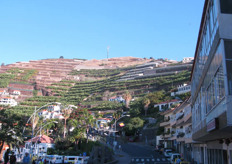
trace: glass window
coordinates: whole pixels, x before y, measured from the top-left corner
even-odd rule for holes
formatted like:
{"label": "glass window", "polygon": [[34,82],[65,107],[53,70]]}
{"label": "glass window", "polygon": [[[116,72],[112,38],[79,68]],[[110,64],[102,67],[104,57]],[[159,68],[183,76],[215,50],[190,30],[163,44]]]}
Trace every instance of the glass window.
{"label": "glass window", "polygon": [[232,59],[232,41],[226,41],[224,42],[225,48],[225,53],[226,59]]}
{"label": "glass window", "polygon": [[232,41],[225,41],[224,43],[225,47],[225,51],[226,63],[227,72],[228,84],[229,94],[232,95]]}
{"label": "glass window", "polygon": [[220,0],[221,13],[230,14],[232,14],[232,0]]}
{"label": "glass window", "polygon": [[232,95],[232,60],[227,60],[226,63],[227,67],[226,65],[227,69],[227,73],[228,83],[229,95]]}

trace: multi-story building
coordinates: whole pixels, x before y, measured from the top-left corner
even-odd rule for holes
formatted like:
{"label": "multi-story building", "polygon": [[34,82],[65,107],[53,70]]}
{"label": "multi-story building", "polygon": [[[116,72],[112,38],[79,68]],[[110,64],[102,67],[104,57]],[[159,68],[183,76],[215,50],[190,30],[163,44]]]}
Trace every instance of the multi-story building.
{"label": "multi-story building", "polygon": [[191,94],[192,98],[191,102],[192,112],[192,129],[193,133],[192,137],[194,141],[202,142],[193,146],[194,154],[194,158],[198,163],[211,164],[227,164],[232,163],[232,146],[231,142],[232,138],[232,81],[232,0],[205,0],[201,23],[196,47],[194,64],[193,65],[191,77]]}
{"label": "multi-story building", "polygon": [[164,134],[163,134],[160,136],[160,140],[158,144],[163,144],[165,148],[169,148],[174,147],[174,143],[175,144],[171,138],[172,137],[172,133],[174,130],[173,128],[172,130],[171,122],[171,118],[173,114],[174,110],[174,108],[170,108],[165,111],[161,112],[160,114],[164,116],[164,121],[160,123],[160,127],[163,127],[164,129]]}

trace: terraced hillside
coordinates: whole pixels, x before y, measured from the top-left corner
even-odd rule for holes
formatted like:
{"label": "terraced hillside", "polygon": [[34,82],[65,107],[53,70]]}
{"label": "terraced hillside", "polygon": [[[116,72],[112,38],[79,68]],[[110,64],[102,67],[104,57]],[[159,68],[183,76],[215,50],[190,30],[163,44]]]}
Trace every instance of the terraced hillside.
{"label": "terraced hillside", "polygon": [[[127,90],[135,97],[139,97],[143,96],[147,93],[160,90],[163,89],[167,91],[169,91],[173,87],[189,81],[190,75],[190,71],[185,71],[172,75],[155,77],[140,79],[124,81],[116,81],[121,77],[119,76],[115,76],[108,79],[95,81],[91,82],[79,82],[74,85],[65,95],[65,97],[66,101],[74,103],[79,103],[83,101],[83,100],[88,101],[95,101],[99,100],[104,97],[105,96],[103,96],[105,92],[109,92],[113,95],[122,95]],[[89,95],[91,98],[88,99]]]}
{"label": "terraced hillside", "polygon": [[74,75],[69,73],[75,70],[79,71],[84,69],[89,70],[96,69],[94,70],[105,69],[114,69],[123,67],[127,67],[140,64],[146,63],[152,61],[149,59],[138,58],[132,57],[122,57],[120,58],[115,58],[99,60],[95,60],[73,59],[63,59],[65,58],[54,59],[32,60],[28,62],[18,62],[13,64],[5,65],[0,66],[0,73],[5,73],[13,68],[26,69],[31,70],[35,70],[37,71],[37,75],[35,77],[32,82],[36,82],[37,86],[44,87],[49,86],[53,83],[56,83],[61,81],[62,80],[73,80],[77,81],[82,80],[82,78],[86,76],[78,74]]}
{"label": "terraced hillside", "polygon": [[[65,64],[61,64],[65,75],[60,74],[58,78],[52,78],[51,73],[59,74],[62,71],[60,66],[59,68],[53,63],[61,62],[66,63],[78,62],[70,59],[48,59],[44,64],[50,61],[50,66],[44,67],[43,70],[47,70],[48,72],[42,76],[41,65],[36,64],[32,67],[28,66],[20,76],[16,76],[18,68],[11,66],[4,71],[6,72],[1,74],[2,82],[6,81],[10,81],[13,79],[24,80],[37,84],[38,75],[40,77],[48,78],[45,86],[43,89],[47,92],[43,92],[43,96],[38,96],[38,94],[34,94],[34,96],[20,102],[20,106],[15,108],[32,109],[36,106],[39,107],[49,102],[64,102],[76,105],[81,104],[92,110],[104,110],[121,108],[123,104],[108,101],[109,98],[113,96],[124,96],[125,91],[129,91],[133,98],[142,97],[148,93],[161,90],[169,91],[173,88],[189,81],[191,64],[182,65],[181,63],[177,63],[169,65],[165,65],[165,67],[151,67],[155,62],[145,63],[141,65],[110,69],[77,69],[76,65],[74,70],[74,65],[71,67],[66,67]],[[143,76],[128,78],[125,76],[142,73],[140,72],[143,71]],[[35,67],[39,69],[35,71],[25,71],[30,69]],[[9,74],[10,70],[14,70],[15,74]],[[34,89],[39,89],[36,85]],[[52,62],[54,69],[51,68]],[[83,61],[77,61],[83,64]],[[49,76],[44,76],[49,74]]]}

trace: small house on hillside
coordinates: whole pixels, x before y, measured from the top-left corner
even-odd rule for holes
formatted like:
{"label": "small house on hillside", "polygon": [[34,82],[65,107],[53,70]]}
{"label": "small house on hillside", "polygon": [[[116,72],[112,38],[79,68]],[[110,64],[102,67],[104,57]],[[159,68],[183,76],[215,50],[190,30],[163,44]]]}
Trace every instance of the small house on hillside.
{"label": "small house on hillside", "polygon": [[1,88],[0,92],[0,96],[8,96],[10,94],[4,89],[2,90]]}
{"label": "small house on hillside", "polygon": [[0,105],[4,105],[15,106],[17,105],[17,102],[13,99],[10,97],[3,97],[1,98],[0,99]]}
{"label": "small house on hillside", "polygon": [[177,92],[171,92],[171,96],[173,96],[183,94],[191,91],[191,85],[185,84],[181,85],[180,84],[177,88]]}
{"label": "small house on hillside", "polygon": [[18,90],[14,90],[12,93],[12,95],[20,95],[22,93]]}
{"label": "small house on hillside", "polygon": [[182,103],[182,100],[176,99],[172,99],[174,100],[158,103],[160,104],[156,104],[154,105],[155,109],[157,107],[159,107],[159,111],[161,111],[161,112],[167,109],[171,108],[172,105],[175,105],[179,103]]}
{"label": "small house on hillside", "polygon": [[122,96],[115,96],[110,98],[109,97],[109,101],[113,101],[123,103],[125,103],[125,98],[124,100]]}

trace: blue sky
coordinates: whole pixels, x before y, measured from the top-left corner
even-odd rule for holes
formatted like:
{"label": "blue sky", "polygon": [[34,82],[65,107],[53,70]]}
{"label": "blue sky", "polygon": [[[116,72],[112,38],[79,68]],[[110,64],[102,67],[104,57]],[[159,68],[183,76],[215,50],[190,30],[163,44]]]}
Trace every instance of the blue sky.
{"label": "blue sky", "polygon": [[10,64],[19,61],[25,61],[52,58],[58,58],[62,56],[69,59],[75,58],[90,59],[103,59],[107,58],[107,46],[110,46],[109,53],[109,58],[126,56],[141,57],[167,58],[180,61],[184,57],[194,56],[195,49],[200,23],[203,8],[204,0],[195,0],[193,1],[185,0],[91,0],[4,0],[0,2],[0,63]]}

